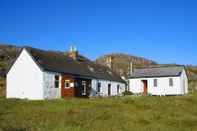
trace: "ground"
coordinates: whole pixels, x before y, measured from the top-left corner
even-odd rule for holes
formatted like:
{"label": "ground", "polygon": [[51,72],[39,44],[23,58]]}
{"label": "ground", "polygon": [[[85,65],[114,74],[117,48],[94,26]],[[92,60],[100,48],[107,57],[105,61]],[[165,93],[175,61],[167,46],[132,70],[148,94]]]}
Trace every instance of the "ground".
{"label": "ground", "polygon": [[193,131],[197,130],[197,93],[193,93],[187,96],[154,97],[156,96],[139,97],[131,96],[111,98],[83,99],[72,98],[66,99],[57,100],[37,101],[33,101],[10,99],[8,100],[4,98],[0,99],[0,130],[11,131],[23,131],[27,130],[34,131],[76,131],[85,131],[89,130],[100,131],[122,131],[120,130],[144,131]]}

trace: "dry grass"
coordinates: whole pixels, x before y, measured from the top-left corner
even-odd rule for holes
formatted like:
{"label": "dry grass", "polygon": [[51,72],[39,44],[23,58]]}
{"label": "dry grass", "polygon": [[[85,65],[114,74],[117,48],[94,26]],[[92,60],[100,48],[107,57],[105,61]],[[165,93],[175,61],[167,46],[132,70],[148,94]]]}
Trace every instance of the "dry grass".
{"label": "dry grass", "polygon": [[187,96],[161,97],[121,97],[105,99],[78,99],[74,98],[62,100],[40,101],[32,101],[11,99],[9,100],[4,99],[0,99],[0,130],[7,130],[23,131],[27,130],[34,131],[43,131],[47,130],[56,131],[73,131],[88,131],[86,130],[99,131],[103,130],[106,131],[119,131],[123,130],[144,131],[192,131],[197,130],[197,93],[194,93]]}
{"label": "dry grass", "polygon": [[0,76],[0,98],[5,97],[5,78],[1,78]]}
{"label": "dry grass", "polygon": [[192,92],[197,92],[197,81],[195,80],[191,81],[189,83],[189,92],[194,93]]}

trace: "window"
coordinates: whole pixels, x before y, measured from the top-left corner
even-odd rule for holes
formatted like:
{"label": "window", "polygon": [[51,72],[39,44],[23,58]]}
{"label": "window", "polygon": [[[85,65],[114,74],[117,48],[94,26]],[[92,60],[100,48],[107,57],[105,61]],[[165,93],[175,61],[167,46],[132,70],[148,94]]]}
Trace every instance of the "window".
{"label": "window", "polygon": [[86,95],[86,81],[82,81],[82,95]]}
{"label": "window", "polygon": [[97,92],[100,93],[101,84],[102,83],[98,82],[97,87]]}
{"label": "window", "polygon": [[64,84],[64,88],[70,88],[70,81],[69,80],[65,80]]}
{"label": "window", "polygon": [[118,83],[117,88],[117,94],[121,93],[120,92],[120,85]]}
{"label": "window", "polygon": [[59,76],[57,75],[55,75],[55,88],[59,88]]}
{"label": "window", "polygon": [[154,87],[157,87],[157,79],[154,79]]}
{"label": "window", "polygon": [[173,86],[173,79],[171,78],[169,78],[169,86]]}

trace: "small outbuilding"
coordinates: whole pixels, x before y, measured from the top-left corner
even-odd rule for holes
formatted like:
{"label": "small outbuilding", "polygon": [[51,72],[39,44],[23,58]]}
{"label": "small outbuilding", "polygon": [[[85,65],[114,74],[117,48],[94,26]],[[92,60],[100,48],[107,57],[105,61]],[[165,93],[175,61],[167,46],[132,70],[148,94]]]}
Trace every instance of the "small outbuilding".
{"label": "small outbuilding", "polygon": [[135,69],[133,73],[129,78],[129,91],[130,91],[135,94],[152,95],[184,95],[188,93],[188,79],[184,66],[174,66],[172,67],[163,67],[149,68],[139,69]]}

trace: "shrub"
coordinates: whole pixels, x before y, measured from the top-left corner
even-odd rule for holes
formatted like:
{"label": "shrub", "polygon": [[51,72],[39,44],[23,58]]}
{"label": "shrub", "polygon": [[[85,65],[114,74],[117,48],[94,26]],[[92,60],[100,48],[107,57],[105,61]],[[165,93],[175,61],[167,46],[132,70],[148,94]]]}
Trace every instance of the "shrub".
{"label": "shrub", "polygon": [[127,95],[133,95],[133,93],[129,91],[126,91],[122,93],[124,96]]}

